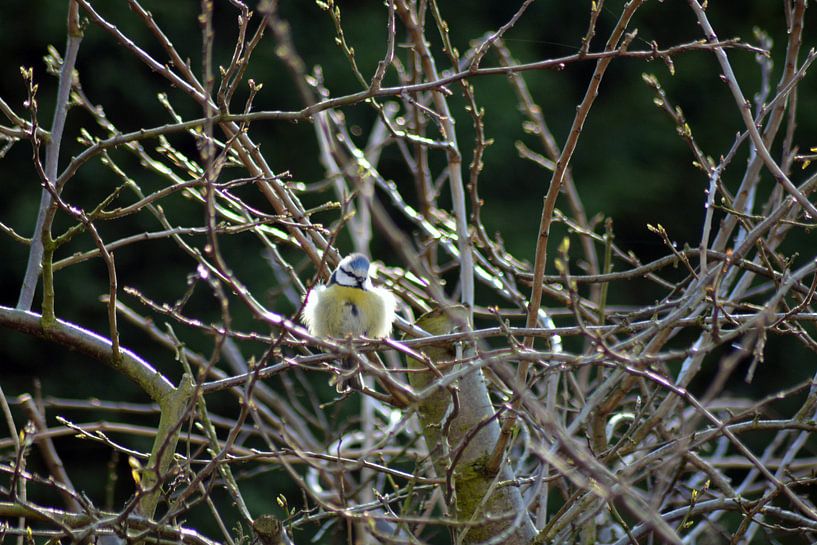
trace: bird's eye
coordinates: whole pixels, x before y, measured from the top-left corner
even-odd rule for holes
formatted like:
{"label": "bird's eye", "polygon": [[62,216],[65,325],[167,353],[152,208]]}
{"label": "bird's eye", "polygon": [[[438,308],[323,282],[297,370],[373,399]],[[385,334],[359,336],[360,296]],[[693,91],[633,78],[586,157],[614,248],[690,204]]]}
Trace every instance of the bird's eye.
{"label": "bird's eye", "polygon": [[340,268],[340,271],[350,278],[354,279],[357,284],[361,284],[366,281],[366,277],[364,274],[363,276],[356,274],[352,271],[344,268]]}

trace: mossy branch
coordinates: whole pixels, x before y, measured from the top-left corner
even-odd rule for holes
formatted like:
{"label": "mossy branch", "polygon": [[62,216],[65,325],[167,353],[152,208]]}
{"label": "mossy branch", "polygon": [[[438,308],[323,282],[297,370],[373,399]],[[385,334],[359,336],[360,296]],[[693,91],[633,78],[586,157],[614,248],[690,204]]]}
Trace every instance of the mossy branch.
{"label": "mossy branch", "polygon": [[[500,430],[481,369],[475,368],[460,378],[455,389],[440,389],[426,396],[422,396],[418,409],[421,425],[437,475],[452,483],[454,495],[448,493],[449,505],[456,510],[457,519],[464,523],[457,543],[481,543],[505,534],[505,544],[527,544],[533,539],[535,532],[520,493],[516,487],[498,485],[514,481],[510,464],[503,464],[499,472],[490,473],[486,468],[486,462],[499,436]],[[442,374],[435,364],[457,360],[456,346],[451,343],[426,347],[422,350],[431,363],[408,358],[409,369],[428,369],[408,374],[414,390],[434,388],[434,383]],[[466,308],[460,305],[431,311],[417,319],[417,325],[433,335],[450,334],[466,315]],[[448,372],[457,372],[464,363],[449,368]]]}

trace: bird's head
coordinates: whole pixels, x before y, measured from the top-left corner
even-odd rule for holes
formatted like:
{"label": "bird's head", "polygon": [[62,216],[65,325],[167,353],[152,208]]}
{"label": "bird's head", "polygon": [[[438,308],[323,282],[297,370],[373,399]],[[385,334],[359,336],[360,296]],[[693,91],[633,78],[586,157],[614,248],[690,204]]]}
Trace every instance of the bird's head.
{"label": "bird's head", "polygon": [[353,253],[344,258],[332,274],[329,283],[330,285],[335,284],[346,287],[352,287],[365,290],[370,289],[372,285],[369,276],[370,263],[367,257],[359,253]]}

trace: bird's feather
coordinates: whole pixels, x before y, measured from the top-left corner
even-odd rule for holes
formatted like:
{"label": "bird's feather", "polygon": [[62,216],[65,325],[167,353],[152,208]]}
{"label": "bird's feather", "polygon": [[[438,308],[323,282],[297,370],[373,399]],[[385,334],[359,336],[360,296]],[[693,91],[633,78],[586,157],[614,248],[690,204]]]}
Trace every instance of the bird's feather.
{"label": "bird's feather", "polygon": [[363,336],[377,338],[386,336],[391,332],[395,308],[395,300],[390,291],[377,287],[366,290],[334,284],[327,286],[320,286],[310,291],[303,313],[304,322],[314,335],[324,337]]}

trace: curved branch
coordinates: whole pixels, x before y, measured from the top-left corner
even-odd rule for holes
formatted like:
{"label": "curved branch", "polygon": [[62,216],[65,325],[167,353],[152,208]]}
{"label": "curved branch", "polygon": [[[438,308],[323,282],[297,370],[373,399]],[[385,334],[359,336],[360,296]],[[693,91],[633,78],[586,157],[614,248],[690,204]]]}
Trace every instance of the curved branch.
{"label": "curved branch", "polygon": [[156,402],[162,404],[165,398],[175,390],[174,386],[159,372],[133,352],[122,347],[115,357],[110,340],[86,329],[62,320],[57,320],[52,324],[44,326],[41,315],[31,312],[0,306],[0,326],[50,341],[75,350],[109,365],[117,370],[122,372],[150,396]]}

